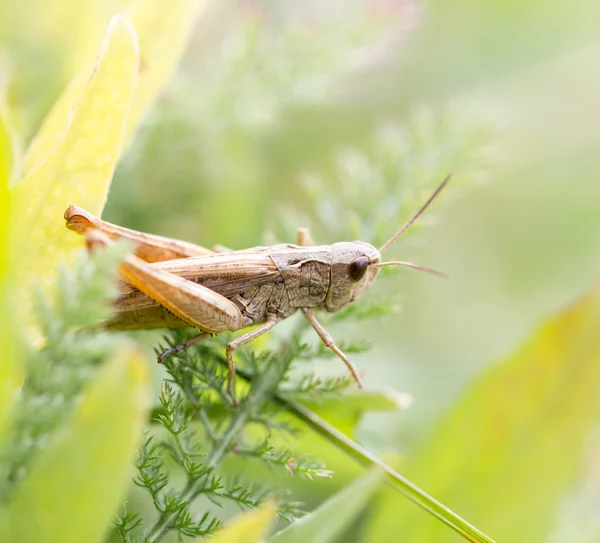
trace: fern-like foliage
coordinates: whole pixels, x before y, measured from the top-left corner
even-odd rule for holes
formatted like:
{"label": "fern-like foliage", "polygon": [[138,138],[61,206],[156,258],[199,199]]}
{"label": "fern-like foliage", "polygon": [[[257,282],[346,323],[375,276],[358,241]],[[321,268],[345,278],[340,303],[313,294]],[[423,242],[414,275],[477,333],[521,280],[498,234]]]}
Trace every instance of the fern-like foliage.
{"label": "fern-like foliage", "polygon": [[[438,112],[425,108],[416,108],[405,123],[390,121],[381,125],[364,149],[346,148],[335,157],[332,172],[306,171],[300,188],[311,212],[303,212],[296,206],[283,208],[280,218],[273,227],[278,239],[293,239],[294,228],[300,225],[309,225],[317,243],[331,243],[342,240],[360,239],[378,246],[388,239],[417,209],[450,172],[456,173],[449,189],[438,200],[451,198],[450,193],[457,194],[460,186],[468,186],[483,180],[495,159],[492,145],[493,125],[489,118],[463,107],[454,106]],[[427,213],[410,228],[408,238],[430,222],[435,213]],[[363,311],[360,305],[352,311]]]}
{"label": "fern-like foliage", "polygon": [[[271,401],[281,387],[286,394],[335,393],[350,383],[345,378],[335,382],[324,382],[313,376],[307,376],[293,388],[284,377],[293,363],[300,360],[308,348],[299,338],[302,332],[298,330],[291,341],[286,341],[276,349],[262,352],[240,350],[236,395],[240,404],[236,407],[226,392],[227,368],[225,345],[231,337],[227,334],[211,338],[164,361],[169,376],[163,384],[159,407],[154,411],[153,420],[156,426],[148,435],[138,457],[135,483],[149,494],[158,513],[158,519],[149,526],[136,514],[126,510],[116,521],[115,527],[124,542],[149,543],[159,541],[169,532],[177,533],[179,537],[201,537],[213,533],[221,524],[221,520],[207,511],[196,522],[190,508],[201,497],[219,505],[226,501],[234,502],[244,509],[257,507],[268,500],[277,503],[279,516],[290,521],[301,514],[300,504],[290,499],[280,491],[245,480],[242,474],[232,478],[221,475],[219,468],[227,457],[232,455],[250,462],[257,462],[283,474],[314,478],[329,477],[333,474],[315,459],[297,456],[293,451],[274,446],[270,440],[275,433],[293,433],[296,429],[281,417],[281,408]],[[173,331],[159,348],[164,349],[176,345],[191,336],[185,331]]]}
{"label": "fern-like foliage", "polygon": [[[336,356],[320,342],[306,340],[307,325],[303,321],[270,350],[239,349],[235,354],[238,365],[237,392],[241,404],[236,408],[226,392],[227,368],[225,345],[232,338],[228,333],[208,338],[191,348],[167,359],[165,365],[168,375],[153,420],[157,427],[149,435],[139,456],[135,483],[149,494],[158,513],[158,519],[150,525],[140,516],[127,512],[117,520],[116,527],[124,542],[155,543],[171,532],[183,538],[211,535],[220,525],[220,519],[206,511],[194,522],[191,510],[193,503],[201,497],[218,504],[226,500],[237,503],[242,509],[258,506],[267,499],[276,501],[282,518],[293,518],[299,514],[299,504],[263,485],[255,485],[240,476],[228,481],[219,469],[228,456],[234,455],[250,462],[257,462],[273,470],[306,477],[329,477],[332,473],[313,459],[297,457],[293,451],[277,449],[271,442],[276,433],[294,433],[300,429],[281,413],[281,403],[272,401],[275,396],[313,402],[341,394],[353,383],[347,375],[326,378],[302,371],[303,362]],[[334,240],[358,238],[380,243],[419,206],[452,164],[467,165],[471,176],[478,176],[486,161],[485,155],[472,148],[472,141],[482,137],[487,125],[478,119],[464,125],[459,138],[449,127],[455,126],[448,118],[439,120],[422,113],[415,117],[410,131],[388,126],[378,133],[371,148],[364,153],[346,152],[339,156],[337,175],[344,191],[336,191],[336,184],[323,177],[313,176],[307,186],[307,197],[315,203],[314,216],[289,220],[289,212],[282,230],[289,240],[289,224],[317,224],[317,230],[326,231]],[[357,303],[324,320],[330,325],[380,318],[396,308],[390,299]],[[362,352],[370,347],[367,341],[359,339],[351,342],[339,341],[340,349],[349,354]],[[173,331],[157,351],[172,347],[191,337],[187,331]],[[444,149],[443,153],[431,156],[432,149]],[[301,371],[289,372],[294,365]]]}
{"label": "fern-like foliage", "polygon": [[117,266],[130,248],[120,243],[108,249],[104,249],[89,257],[82,253],[71,268],[64,266],[60,271],[51,300],[38,292],[35,297],[37,319],[44,347],[37,351],[24,340],[23,345],[26,367],[24,384],[14,409],[15,414],[8,438],[0,452],[0,499],[5,500],[9,497],[12,487],[25,475],[29,463],[35,455],[43,451],[49,439],[71,412],[84,386],[94,374],[98,365],[120,340],[116,337],[95,328],[110,315],[110,301],[117,295],[114,280]]}

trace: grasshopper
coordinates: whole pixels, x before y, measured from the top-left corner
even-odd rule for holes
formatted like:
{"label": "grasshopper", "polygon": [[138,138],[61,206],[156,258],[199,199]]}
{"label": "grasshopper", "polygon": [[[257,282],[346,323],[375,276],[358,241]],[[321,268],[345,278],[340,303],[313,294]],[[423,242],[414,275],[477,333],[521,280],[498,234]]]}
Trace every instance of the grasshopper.
{"label": "grasshopper", "polygon": [[135,249],[119,267],[119,298],[114,302],[115,315],[106,327],[115,329],[170,328],[193,326],[201,330],[198,335],[160,354],[158,361],[187,348],[209,335],[225,331],[234,331],[257,325],[254,329],[230,341],[225,348],[229,367],[227,390],[235,404],[234,387],[235,368],[233,352],[271,329],[280,321],[300,310],[326,346],[344,362],[359,387],[364,387],[355,367],[316,318],[315,310],[335,312],[344,308],[359,298],[373,282],[381,267],[393,265],[405,266],[441,276],[445,274],[422,266],[402,261],[382,261],[381,256],[413,223],[425,210],[451,179],[449,174],[418,211],[379,250],[363,241],[339,242],[329,245],[315,246],[307,229],[298,229],[297,244],[283,244],[232,251],[219,247],[211,250],[186,242],[127,229],[98,219],[81,208],[70,206],[64,214],[67,228],[85,236],[88,248],[109,244],[113,239],[124,238],[134,243]]}

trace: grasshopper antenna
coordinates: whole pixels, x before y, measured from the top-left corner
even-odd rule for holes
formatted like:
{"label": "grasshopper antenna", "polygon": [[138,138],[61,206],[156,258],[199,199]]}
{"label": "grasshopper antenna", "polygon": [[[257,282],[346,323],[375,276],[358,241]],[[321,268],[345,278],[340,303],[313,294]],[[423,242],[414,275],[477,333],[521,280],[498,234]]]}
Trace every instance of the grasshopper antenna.
{"label": "grasshopper antenna", "polygon": [[378,268],[386,266],[398,265],[414,269],[421,271],[443,278],[448,279],[450,276],[447,274],[433,269],[408,262],[400,261],[388,261],[374,264],[374,266]]}
{"label": "grasshopper antenna", "polygon": [[[422,214],[439,194],[448,183],[452,177],[452,173],[449,173],[439,186],[417,212],[379,249],[379,252],[382,253],[390,247],[399,237],[403,235],[406,231]],[[410,265],[409,267],[419,268],[417,265]],[[398,265],[406,265],[409,263],[402,263]],[[427,271],[425,268],[423,271]]]}

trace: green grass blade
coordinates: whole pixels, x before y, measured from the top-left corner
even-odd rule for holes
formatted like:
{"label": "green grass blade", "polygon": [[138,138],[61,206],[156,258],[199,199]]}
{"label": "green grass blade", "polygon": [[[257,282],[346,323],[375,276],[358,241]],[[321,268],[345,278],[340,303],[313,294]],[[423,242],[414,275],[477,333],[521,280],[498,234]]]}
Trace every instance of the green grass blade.
{"label": "green grass blade", "polygon": [[[126,144],[131,138],[147,111],[163,89],[179,62],[199,14],[205,4],[205,0],[133,0],[122,14],[129,20],[135,29],[140,49],[139,68],[136,60],[136,69],[138,80],[133,101],[127,118],[123,140]],[[41,163],[54,147],[58,135],[68,121],[73,102],[85,87],[94,63],[90,60],[63,92],[48,115],[28,151],[25,162],[25,171],[30,172]],[[99,215],[102,208],[94,210]]]}
{"label": "green grass blade", "polygon": [[389,485],[452,529],[467,540],[476,543],[495,543],[492,539],[465,520],[406,478],[398,473],[379,458],[362,447],[302,405],[279,397],[278,401],[284,405],[291,413],[304,422],[312,429],[342,450],[347,454],[366,467],[377,467],[383,470]]}
{"label": "green grass blade", "polygon": [[[52,268],[58,252],[61,260],[67,252],[64,247],[77,247],[82,244],[68,232],[60,218],[69,204],[78,204],[96,214],[100,212],[104,204],[116,162],[123,146],[125,125],[137,79],[139,53],[135,31],[129,22],[120,15],[112,20],[99,53],[97,62],[83,90],[69,106],[69,117],[62,122],[57,119],[46,124],[39,137],[49,142],[40,145],[44,152],[40,165],[16,185],[13,190],[15,206],[13,216],[22,245],[34,254],[38,262],[33,273]],[[45,261],[48,256],[52,261]]]}

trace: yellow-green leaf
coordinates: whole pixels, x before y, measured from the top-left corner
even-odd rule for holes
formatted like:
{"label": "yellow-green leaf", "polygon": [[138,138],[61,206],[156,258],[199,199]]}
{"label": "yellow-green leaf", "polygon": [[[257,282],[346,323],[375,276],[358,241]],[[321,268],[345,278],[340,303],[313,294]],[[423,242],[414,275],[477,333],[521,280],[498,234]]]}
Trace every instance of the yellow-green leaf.
{"label": "yellow-green leaf", "polygon": [[11,107],[16,130],[28,140],[68,81],[72,78],[74,71],[81,68],[83,60],[93,59],[110,18],[122,8],[123,0],[21,0],[0,2],[1,35],[3,48],[10,59],[10,81],[8,82]]}
{"label": "yellow-green leaf", "polygon": [[200,14],[207,3],[206,0],[133,0],[124,12],[134,25],[138,33],[141,51],[140,82],[128,122],[127,137],[131,137],[148,109],[154,102],[177,67]]}
{"label": "yellow-green leaf", "polygon": [[[129,141],[146,112],[160,93],[178,64],[201,9],[206,4],[205,0],[136,0],[131,2],[124,12],[135,28],[139,39],[141,55],[140,60],[139,82],[127,124],[125,141]],[[62,127],[67,121],[74,98],[80,93],[88,78],[89,68],[88,66],[65,90],[52,109],[27,153],[25,168],[29,172],[40,163],[51,150],[57,136],[56,129]]]}
{"label": "yellow-green leaf", "polygon": [[10,203],[8,185],[13,161],[11,139],[5,119],[4,109],[0,108],[0,324],[0,443],[2,440],[3,430],[8,419],[13,401],[22,379],[18,371],[12,331],[11,327],[9,294],[11,289],[9,285],[10,269],[8,243],[9,217],[9,207]]}
{"label": "yellow-green leaf", "polygon": [[215,537],[211,538],[211,543],[261,543],[265,541],[274,518],[275,514],[275,506],[268,504],[256,510],[248,512],[240,516],[229,525],[219,532]]}
{"label": "yellow-green leaf", "polygon": [[82,542],[91,543],[104,541],[111,524],[111,520],[122,503],[130,482],[134,454],[143,430],[149,401],[149,378],[145,361],[137,350],[126,348],[110,358],[91,384],[73,418],[57,433],[47,449],[35,459],[26,478],[16,489],[9,506],[11,541],[22,543],[47,543]]}
{"label": "yellow-green leaf", "polygon": [[[382,473],[376,470],[360,478],[355,481],[329,499],[314,511],[308,515],[295,522],[269,539],[272,543],[333,543],[349,527],[355,522],[362,511],[370,501],[374,493],[380,485],[383,479]],[[395,541],[398,539],[391,539],[388,541]]]}
{"label": "yellow-green leaf", "polygon": [[71,107],[68,121],[46,124],[46,134],[53,134],[52,147],[44,161],[13,188],[13,219],[16,229],[16,245],[21,257],[20,267],[24,276],[46,281],[52,276],[59,262],[81,245],[81,240],[66,229],[62,217],[65,210],[70,204],[76,204],[98,214],[103,207],[115,166],[123,145],[126,121],[136,83],[139,58],[135,30],[123,16],[116,16],[111,22],[95,67],[84,88]]}
{"label": "yellow-green leaf", "polygon": [[[600,291],[596,290],[569,309],[548,320],[508,359],[475,382],[440,424],[438,429],[403,469],[406,475],[442,502],[470,520],[499,542],[510,541],[544,542],[554,525],[559,506],[576,482],[588,438],[597,425],[600,415]],[[406,541],[448,543],[462,540],[441,523],[418,511],[401,497],[388,492],[372,519],[365,541],[389,541],[401,533]]]}
{"label": "yellow-green leaf", "polygon": [[[12,136],[7,121],[7,116],[1,95],[0,97],[0,179],[2,183],[2,205],[7,203],[6,192],[10,184],[12,172],[15,160],[13,149]],[[6,208],[0,208],[1,211],[6,212]]]}

